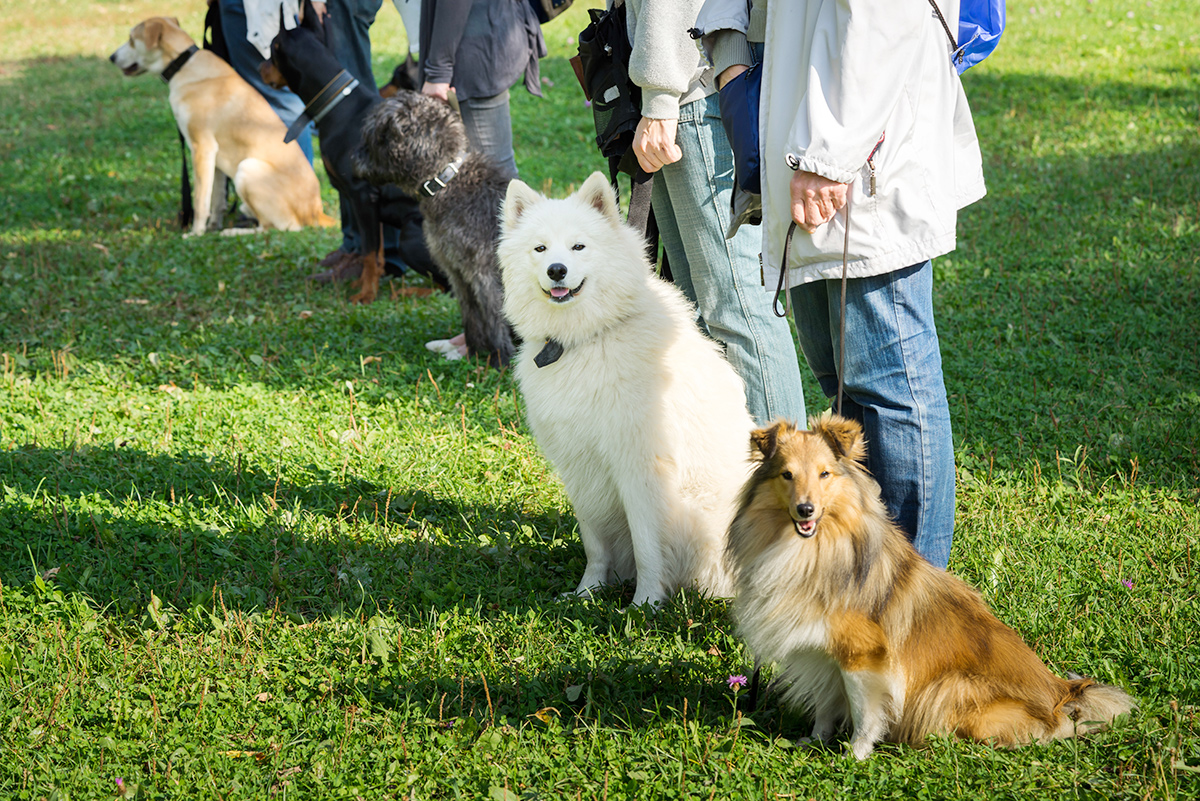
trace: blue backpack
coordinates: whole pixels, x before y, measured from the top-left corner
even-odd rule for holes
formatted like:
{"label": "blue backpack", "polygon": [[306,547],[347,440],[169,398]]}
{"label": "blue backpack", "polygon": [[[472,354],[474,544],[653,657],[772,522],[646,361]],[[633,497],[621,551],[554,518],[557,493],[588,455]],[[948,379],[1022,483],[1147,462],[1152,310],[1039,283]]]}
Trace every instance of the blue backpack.
{"label": "blue backpack", "polygon": [[1005,0],[962,0],[960,7],[959,29],[957,38],[952,33],[935,0],[929,0],[949,39],[953,50],[952,62],[960,75],[967,69],[985,59],[997,46],[1006,21]]}

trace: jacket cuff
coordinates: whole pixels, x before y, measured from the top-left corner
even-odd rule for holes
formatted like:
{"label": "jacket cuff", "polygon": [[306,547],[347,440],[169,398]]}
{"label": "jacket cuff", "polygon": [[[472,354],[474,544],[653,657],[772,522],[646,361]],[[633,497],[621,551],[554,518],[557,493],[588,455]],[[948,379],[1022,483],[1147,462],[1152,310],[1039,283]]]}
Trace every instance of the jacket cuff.
{"label": "jacket cuff", "polygon": [[717,77],[726,69],[731,66],[738,65],[750,66],[755,64],[746,35],[738,31],[726,29],[714,33],[710,57],[714,68],[714,72]]}
{"label": "jacket cuff", "polygon": [[654,119],[679,119],[679,95],[666,91],[643,88],[642,92],[641,113],[643,117]]}
{"label": "jacket cuff", "polygon": [[799,172],[810,172],[839,183],[850,184],[858,177],[857,171],[844,169],[807,156],[799,156],[789,153],[786,158],[789,165],[798,164],[794,171]]}

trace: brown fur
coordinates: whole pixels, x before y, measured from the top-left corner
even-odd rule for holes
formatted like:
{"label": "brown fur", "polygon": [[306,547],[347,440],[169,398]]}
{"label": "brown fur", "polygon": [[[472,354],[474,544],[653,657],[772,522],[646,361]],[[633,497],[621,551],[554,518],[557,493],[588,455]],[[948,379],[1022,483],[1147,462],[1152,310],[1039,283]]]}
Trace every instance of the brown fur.
{"label": "brown fur", "polygon": [[759,465],[742,492],[739,510],[730,529],[726,556],[736,587],[735,613],[740,631],[759,660],[779,663],[786,702],[814,713],[814,737],[824,739],[846,724],[853,726],[852,749],[860,759],[868,756],[879,739],[919,746],[930,733],[947,733],[1006,747],[1076,736],[1131,710],[1134,701],[1122,691],[1084,678],[1066,680],[1053,675],[1018,635],[994,616],[974,589],[923,560],[887,515],[875,483],[863,466],[867,448],[858,423],[829,415],[810,421],[811,432],[781,421],[751,434],[751,447]]}
{"label": "brown fur", "polygon": [[[283,143],[286,127],[263,97],[218,56],[202,48],[192,56],[169,83],[169,103],[191,153],[195,182],[193,190],[195,217],[191,233],[203,233],[207,227],[217,169],[234,181],[238,195],[263,227],[295,231],[305,226],[333,226],[337,221],[322,212],[319,182],[297,143]],[[147,72],[159,75],[177,57],[195,43],[174,18],[152,17],[133,27],[128,41],[109,57],[129,77]]]}

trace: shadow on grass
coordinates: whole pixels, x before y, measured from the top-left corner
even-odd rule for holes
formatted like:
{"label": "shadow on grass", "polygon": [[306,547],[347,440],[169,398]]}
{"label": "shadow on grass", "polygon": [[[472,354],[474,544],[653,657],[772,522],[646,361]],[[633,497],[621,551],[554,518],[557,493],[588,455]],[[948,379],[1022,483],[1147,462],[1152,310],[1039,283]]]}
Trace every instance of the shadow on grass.
{"label": "shadow on grass", "polygon": [[143,616],[152,592],[177,610],[224,607],[246,612],[274,609],[298,619],[327,618],[381,609],[404,618],[418,619],[432,608],[474,603],[490,609],[519,610],[542,605],[569,588],[583,566],[583,553],[570,531],[574,520],[550,515],[529,516],[516,507],[467,506],[402,485],[384,488],[351,476],[343,480],[312,465],[274,475],[236,463],[189,454],[160,455],[129,448],[96,447],[69,451],[30,447],[0,455],[4,468],[4,497],[0,501],[0,583],[23,587],[37,574],[51,577],[62,590],[84,593],[93,602],[129,619]]}

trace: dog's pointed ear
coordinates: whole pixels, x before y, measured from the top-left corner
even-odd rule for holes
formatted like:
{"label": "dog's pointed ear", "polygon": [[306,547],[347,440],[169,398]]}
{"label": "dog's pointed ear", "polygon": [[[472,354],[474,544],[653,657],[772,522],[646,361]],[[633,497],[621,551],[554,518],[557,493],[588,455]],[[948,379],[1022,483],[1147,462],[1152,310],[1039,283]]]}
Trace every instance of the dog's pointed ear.
{"label": "dog's pointed ear", "polygon": [[865,463],[866,453],[866,443],[861,425],[856,421],[835,415],[830,410],[818,417],[810,418],[810,427],[813,433],[821,437],[839,459],[847,459],[854,462]]}
{"label": "dog's pointed ear", "polygon": [[322,42],[328,44],[326,41],[326,31],[323,21],[318,15],[311,0],[305,0],[301,7],[299,27],[305,28],[319,37]]}
{"label": "dog's pointed ear", "polygon": [[180,21],[177,17],[166,17],[165,19],[172,23],[176,27],[182,28]]}
{"label": "dog's pointed ear", "polygon": [[154,49],[158,47],[161,40],[164,28],[162,18],[152,18],[143,22],[142,39],[147,49]]}
{"label": "dog's pointed ear", "polygon": [[782,431],[790,425],[781,418],[768,426],[754,430],[750,433],[751,458],[755,461],[766,461],[771,459],[777,451],[779,436]]}
{"label": "dog's pointed ear", "polygon": [[541,200],[542,196],[526,184],[518,179],[513,179],[508,186],[502,206],[502,222],[505,230],[511,229],[525,212],[533,205]]}
{"label": "dog's pointed ear", "polygon": [[577,193],[578,197],[585,203],[591,206],[615,223],[619,225],[622,221],[616,196],[609,178],[597,170],[591,174],[583,183]]}

